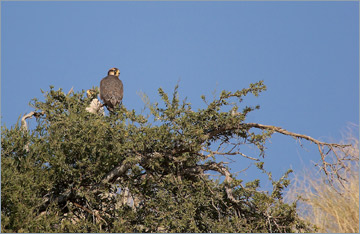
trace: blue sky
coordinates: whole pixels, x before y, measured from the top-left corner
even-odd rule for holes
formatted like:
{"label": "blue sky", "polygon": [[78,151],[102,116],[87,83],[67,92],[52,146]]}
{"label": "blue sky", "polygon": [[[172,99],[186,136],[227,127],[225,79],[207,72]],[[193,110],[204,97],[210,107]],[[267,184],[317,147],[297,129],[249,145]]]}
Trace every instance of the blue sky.
{"label": "blue sky", "polygon": [[[124,105],[129,109],[141,110],[144,106],[138,93],[145,92],[153,103],[160,100],[156,90],[161,86],[169,94],[180,79],[180,99],[187,97],[195,109],[203,106],[200,96],[204,94],[210,98],[215,89],[217,94],[222,90],[236,91],[262,79],[269,89],[257,99],[251,98],[244,104],[259,104],[261,109],[249,116],[248,122],[255,122],[282,127],[290,131],[309,135],[320,140],[339,141],[347,123],[359,123],[359,2],[1,2],[1,122],[8,127],[14,124],[20,115],[33,111],[28,105],[30,99],[43,97],[39,89],[48,90],[50,84],[68,91],[72,87],[77,91],[97,86],[110,67],[119,67],[124,85]],[[290,167],[297,169],[319,159],[316,145],[304,143],[305,150],[290,137],[274,135],[268,148],[265,167],[278,176]],[[241,170],[249,164],[238,162],[232,165],[234,171]],[[30,125],[35,126],[34,120]]]}

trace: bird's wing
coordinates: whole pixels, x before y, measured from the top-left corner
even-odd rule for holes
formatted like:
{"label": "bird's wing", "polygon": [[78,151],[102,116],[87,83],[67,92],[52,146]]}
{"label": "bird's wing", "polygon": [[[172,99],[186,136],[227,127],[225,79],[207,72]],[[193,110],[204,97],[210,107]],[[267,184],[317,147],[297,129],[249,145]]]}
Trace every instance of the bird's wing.
{"label": "bird's wing", "polygon": [[100,97],[104,102],[106,104],[110,104],[115,105],[119,104],[122,100],[123,96],[123,84],[121,80],[114,76],[109,76],[101,80],[100,85]]}

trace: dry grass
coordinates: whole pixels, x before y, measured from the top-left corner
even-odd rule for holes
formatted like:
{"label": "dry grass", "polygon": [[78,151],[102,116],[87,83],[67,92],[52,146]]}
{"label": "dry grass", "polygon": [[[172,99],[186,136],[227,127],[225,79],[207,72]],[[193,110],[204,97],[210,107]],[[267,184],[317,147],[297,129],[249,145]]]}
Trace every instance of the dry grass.
{"label": "dry grass", "polygon": [[293,200],[299,196],[301,197],[298,203],[298,211],[300,216],[315,226],[313,232],[328,233],[359,233],[359,140],[350,135],[346,137],[343,143],[351,143],[353,147],[343,154],[343,158],[347,158],[346,165],[346,169],[342,173],[346,181],[335,180],[333,186],[329,185],[324,175],[319,172],[313,171],[306,169],[301,173],[296,173],[294,182],[287,195],[288,199]]}

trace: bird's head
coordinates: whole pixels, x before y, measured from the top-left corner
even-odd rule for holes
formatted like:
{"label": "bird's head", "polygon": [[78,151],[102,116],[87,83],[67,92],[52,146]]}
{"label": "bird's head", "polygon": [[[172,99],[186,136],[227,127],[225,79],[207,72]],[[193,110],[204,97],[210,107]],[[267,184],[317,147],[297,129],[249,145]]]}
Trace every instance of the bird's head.
{"label": "bird's head", "polygon": [[120,73],[120,70],[117,68],[111,68],[110,70],[109,68],[108,75],[113,75],[119,77]]}

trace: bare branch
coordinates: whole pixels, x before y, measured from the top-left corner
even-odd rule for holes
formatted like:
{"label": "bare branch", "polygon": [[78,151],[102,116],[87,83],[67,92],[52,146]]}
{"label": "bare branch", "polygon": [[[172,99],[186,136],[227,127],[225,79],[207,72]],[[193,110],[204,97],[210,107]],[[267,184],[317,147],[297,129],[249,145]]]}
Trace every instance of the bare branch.
{"label": "bare branch", "polygon": [[212,154],[223,155],[240,155],[244,157],[255,161],[259,161],[259,159],[248,156],[238,151],[234,152],[230,152],[224,153],[216,151],[211,151]]}
{"label": "bare branch", "polygon": [[35,112],[33,111],[23,116],[21,120],[21,130],[23,131],[27,131],[28,129],[28,128],[27,124],[26,119],[30,118],[31,119],[34,115],[37,119],[40,116],[44,115],[45,113],[44,111],[40,112]]}
{"label": "bare branch", "polygon": [[242,126],[245,126],[251,128],[256,128],[270,130],[280,133],[284,135],[288,135],[297,138],[301,138],[312,142],[319,145],[323,145],[341,148],[343,148],[351,146],[352,145],[346,145],[331,143],[322,142],[315,139],[309,136],[301,134],[290,132],[280,127],[273,126],[269,125],[265,125],[256,123],[243,123]]}
{"label": "bare branch", "polygon": [[[339,149],[339,150],[343,151],[347,148],[352,146],[351,144],[347,144],[347,145],[331,143],[322,142],[311,137],[306,135],[290,132],[282,128],[268,125],[264,125],[255,123],[248,123],[246,124],[242,124],[251,128],[252,127],[256,128],[269,130],[277,132],[286,135],[291,136],[297,139],[304,139],[314,143],[318,146],[318,150],[320,154],[321,158],[321,162],[322,162],[320,167],[328,178],[328,181],[332,184],[335,178],[341,182],[347,180],[341,175],[340,170],[345,168],[345,166],[342,159],[339,158],[336,152],[335,148]],[[326,156],[331,152],[336,156],[337,160],[332,163],[326,162]],[[325,146],[330,149],[324,154],[324,148]]]}
{"label": "bare branch", "polygon": [[[35,112],[33,111],[23,116],[21,120],[21,129],[24,133],[25,132],[28,130],[28,126],[26,120],[26,119],[31,118],[34,116],[37,118],[40,116],[45,114],[44,110],[43,112]],[[28,143],[24,146],[24,149],[27,153],[29,150],[29,143]]]}
{"label": "bare branch", "polygon": [[98,214],[98,211],[92,211],[89,209],[75,202],[73,202],[74,205],[79,208],[87,212],[92,215],[95,215],[99,220],[104,222],[107,226],[107,222]]}
{"label": "bare branch", "polygon": [[121,162],[119,165],[114,168],[104,176],[101,182],[103,184],[105,184],[115,180],[115,179],[121,175],[125,174],[130,168],[141,160],[141,155],[139,154],[135,156],[135,160],[132,162],[124,162],[126,163]]}
{"label": "bare branch", "polygon": [[225,177],[224,183],[225,187],[226,194],[230,201],[237,204],[240,202],[234,198],[232,193],[232,189],[230,186],[233,179],[231,176],[231,174],[227,168],[222,165],[222,163],[210,162],[205,164],[199,165],[194,166],[196,167],[191,167],[184,170],[185,173],[196,174],[204,174],[204,171],[209,171],[209,170],[218,172]]}
{"label": "bare branch", "polygon": [[240,129],[242,127],[248,128],[248,129],[252,128],[256,128],[260,129],[269,130],[280,133],[284,135],[286,135],[307,140],[319,145],[323,145],[341,148],[343,148],[351,146],[352,145],[346,145],[331,143],[322,142],[315,139],[309,136],[301,134],[291,132],[284,129],[283,128],[270,125],[266,125],[255,123],[243,123],[237,126],[225,126],[216,130],[212,131],[205,136],[204,139],[209,139],[217,135],[226,131],[231,131]]}
{"label": "bare branch", "polygon": [[[220,128],[212,131],[205,135],[203,139],[204,141],[212,138],[227,131],[232,131],[244,129],[245,131],[249,131],[249,129],[254,128],[276,132],[285,135],[290,136],[294,138],[301,143],[300,139],[306,140],[316,144],[321,157],[321,162],[322,162],[320,167],[328,177],[330,184],[335,178],[345,180],[341,175],[339,171],[345,168],[343,162],[347,158],[339,158],[336,152],[336,149],[346,153],[345,151],[353,145],[349,144],[340,144],[323,142],[315,139],[307,135],[301,134],[296,133],[288,131],[280,127],[270,125],[266,125],[255,123],[242,123],[236,126],[232,125],[227,125]],[[337,161],[330,163],[326,161],[326,157],[330,152],[334,153],[337,159]],[[324,151],[324,147],[328,148],[328,152]],[[234,152],[246,157],[239,152]]]}

